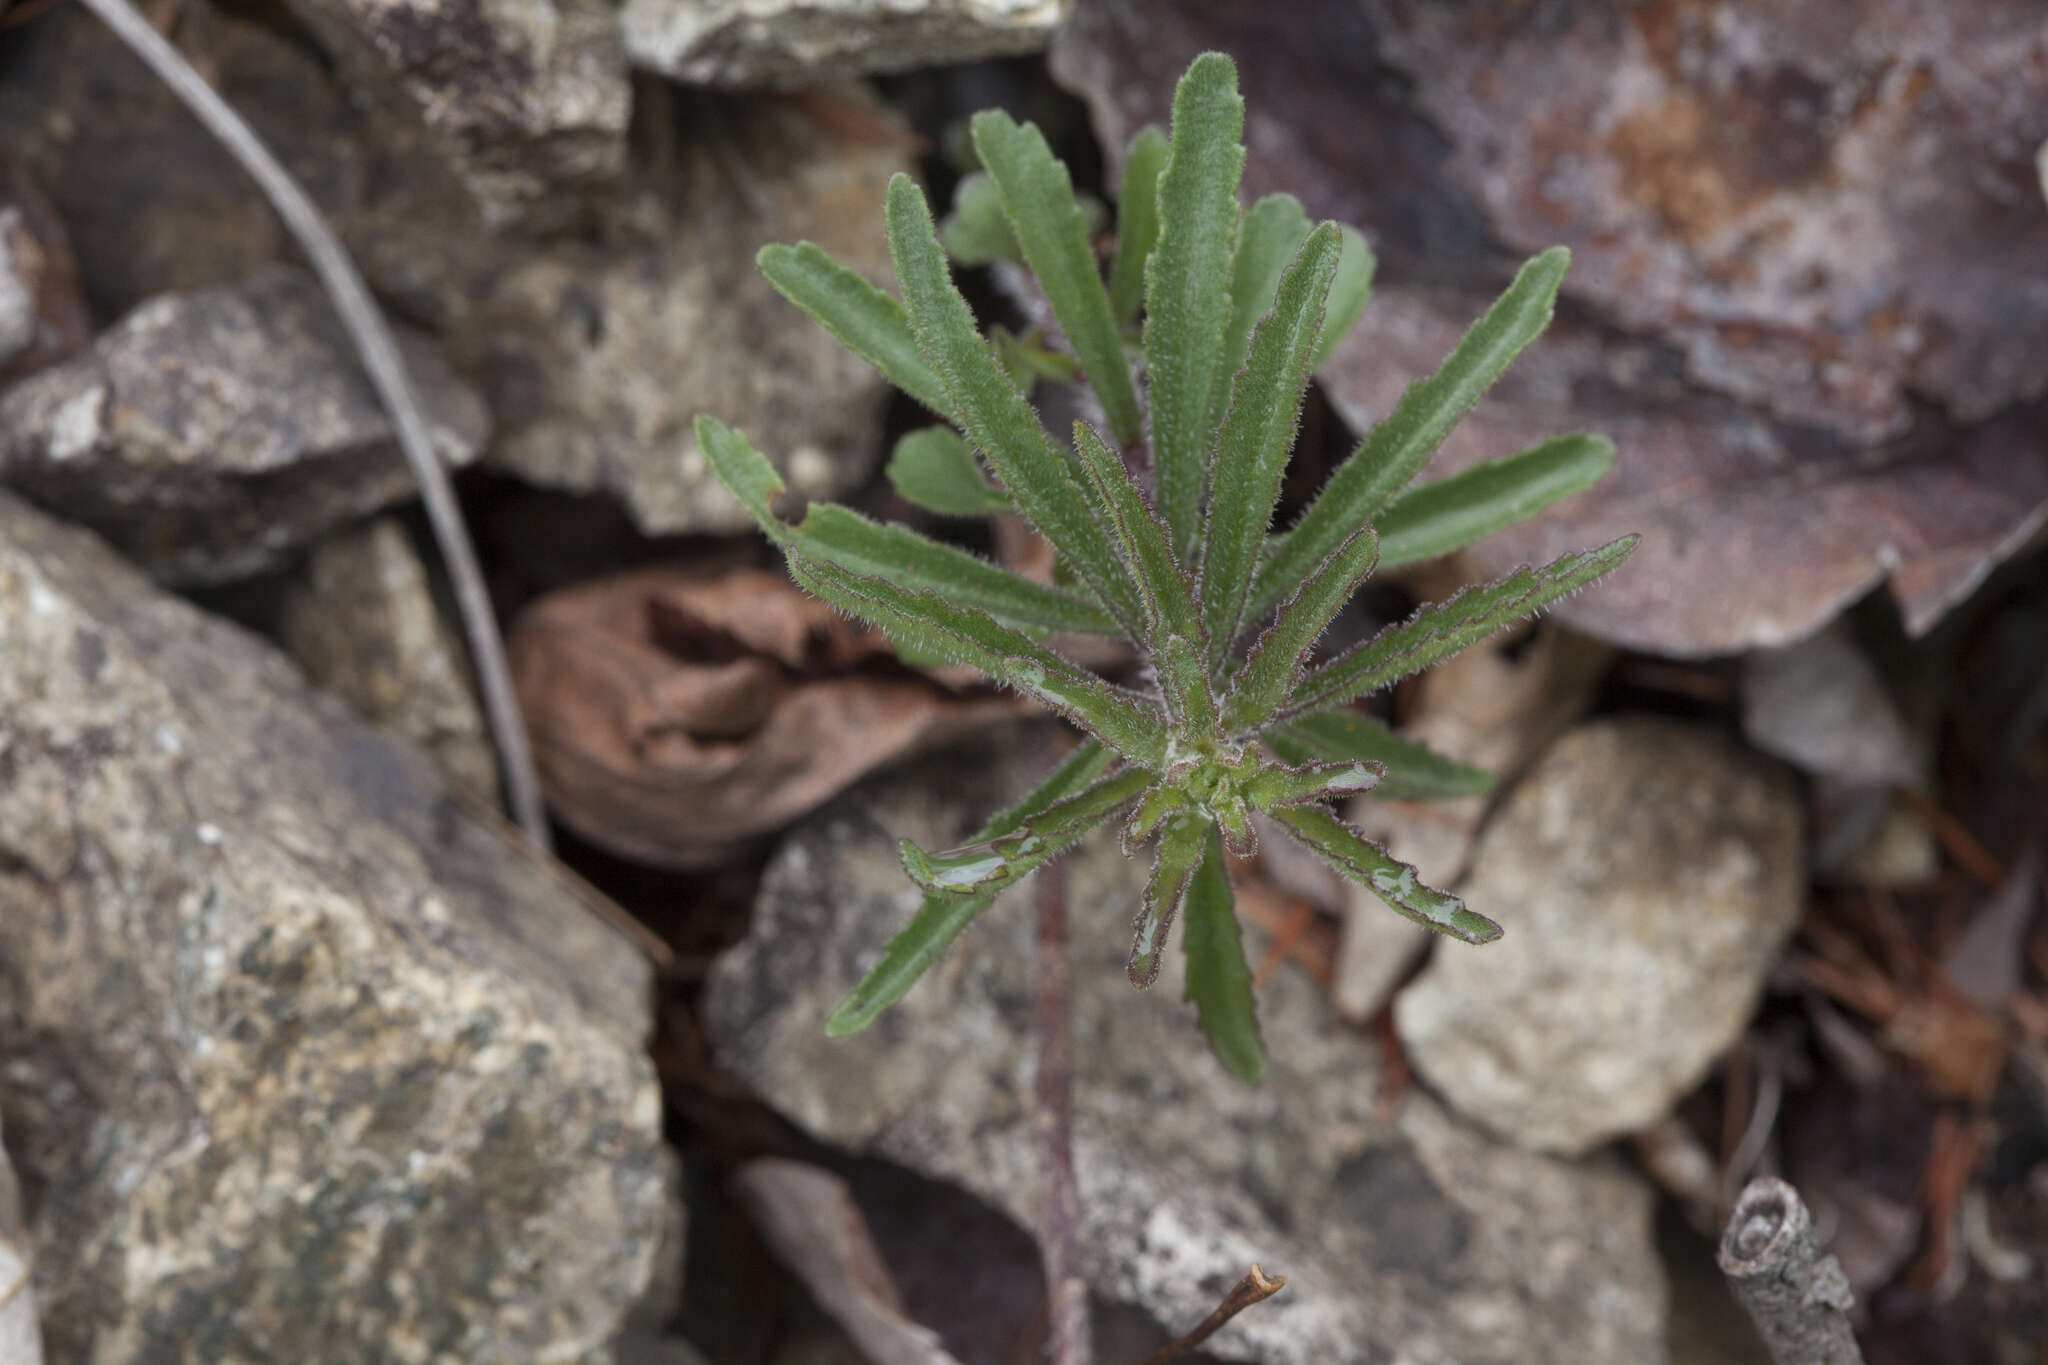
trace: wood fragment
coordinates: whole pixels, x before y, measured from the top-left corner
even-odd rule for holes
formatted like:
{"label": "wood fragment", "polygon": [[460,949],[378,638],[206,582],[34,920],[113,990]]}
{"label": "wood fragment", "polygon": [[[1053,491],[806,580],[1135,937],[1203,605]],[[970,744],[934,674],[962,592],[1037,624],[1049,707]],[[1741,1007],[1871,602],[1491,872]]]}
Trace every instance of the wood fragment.
{"label": "wood fragment", "polygon": [[1997,889],[2006,879],[2006,870],[1957,818],[1942,808],[1923,792],[1908,787],[1896,787],[1893,792],[1901,804],[1927,825],[1951,860],[1987,889]]}
{"label": "wood fragment", "polygon": [[1782,1180],[1766,1177],[1753,1181],[1743,1192],[1727,1224],[1717,1260],[1734,1293],[1757,1326],[1776,1365],[1860,1365],[1863,1359],[1846,1316],[1855,1299],[1848,1280],[1835,1256],[1823,1255],[1815,1238],[1810,1215],[1795,1189]]}
{"label": "wood fragment", "polygon": [[1267,1277],[1256,1262],[1209,1316],[1192,1331],[1147,1357],[1141,1365],[1163,1365],[1194,1349],[1241,1312],[1279,1292],[1287,1283],[1286,1276]]}

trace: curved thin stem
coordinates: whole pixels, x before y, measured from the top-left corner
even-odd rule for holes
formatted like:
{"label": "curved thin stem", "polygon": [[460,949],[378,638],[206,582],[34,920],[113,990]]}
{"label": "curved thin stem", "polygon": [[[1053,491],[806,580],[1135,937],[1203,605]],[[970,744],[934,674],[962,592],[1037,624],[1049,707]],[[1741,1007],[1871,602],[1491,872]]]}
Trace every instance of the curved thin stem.
{"label": "curved thin stem", "polygon": [[1038,916],[1038,952],[1036,998],[1037,1065],[1034,1118],[1041,1145],[1043,1204],[1039,1240],[1046,1284],[1050,1365],[1093,1365],[1088,1286],[1079,1266],[1080,1219],[1072,1150],[1072,1042],[1065,870],[1057,859],[1034,873]]}
{"label": "curved thin stem", "polygon": [[356,268],[315,205],[241,118],[127,0],[80,0],[159,77],[255,181],[301,247],[329,296],[391,421],[400,446],[415,476],[435,539],[450,577],[514,816],[530,842],[548,851],[550,840],[533,761],[482,574],[446,473],[436,456],[418,398],[389,327]]}

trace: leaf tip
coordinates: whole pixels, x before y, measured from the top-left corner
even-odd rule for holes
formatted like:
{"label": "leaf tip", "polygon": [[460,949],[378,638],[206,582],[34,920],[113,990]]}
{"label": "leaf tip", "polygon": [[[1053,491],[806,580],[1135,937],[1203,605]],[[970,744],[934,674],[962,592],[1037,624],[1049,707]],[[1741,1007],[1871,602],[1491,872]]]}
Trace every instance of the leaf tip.
{"label": "leaf tip", "polygon": [[863,1007],[856,994],[843,1002],[826,1021],[824,1032],[828,1038],[836,1039],[848,1037],[863,1031],[872,1024],[875,1015]]}

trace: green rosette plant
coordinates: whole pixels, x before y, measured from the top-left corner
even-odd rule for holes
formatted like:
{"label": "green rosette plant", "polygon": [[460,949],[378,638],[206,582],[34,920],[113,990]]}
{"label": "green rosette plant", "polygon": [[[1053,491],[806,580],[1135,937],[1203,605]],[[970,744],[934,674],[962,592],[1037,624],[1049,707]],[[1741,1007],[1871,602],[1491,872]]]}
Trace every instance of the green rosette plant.
{"label": "green rosette plant", "polygon": [[[1036,128],[990,110],[971,122],[982,171],[964,181],[944,238],[968,262],[1014,261],[1029,269],[1057,325],[1053,342],[984,335],[950,275],[947,250],[922,191],[903,174],[888,185],[886,220],[901,302],[808,243],[763,248],[759,267],[784,295],[942,421],[902,440],[888,473],[908,501],[948,516],[1019,515],[1051,542],[1059,568],[1051,584],[1026,580],[962,548],[828,504],[792,525],[771,509],[783,481],[741,434],[702,416],[696,434],[718,477],[781,549],[798,584],[887,634],[913,659],[968,665],[1065,716],[1088,736],[1033,792],[989,821],[973,844],[940,852],[902,844],[903,868],[925,894],[921,909],[827,1024],[835,1037],[868,1027],[1005,891],[1101,825],[1118,821],[1127,855],[1149,845],[1154,862],[1134,929],[1128,976],[1141,989],[1155,981],[1175,921],[1183,925],[1187,994],[1216,1053],[1236,1075],[1256,1082],[1265,1065],[1224,855],[1254,852],[1258,813],[1409,919],[1472,945],[1497,939],[1500,928],[1342,822],[1330,803],[1365,790],[1414,798],[1483,792],[1490,778],[1401,737],[1351,704],[1482,640],[1613,570],[1634,548],[1633,536],[1464,590],[1332,658],[1316,657],[1318,637],[1374,572],[1447,554],[1591,485],[1612,467],[1613,447],[1596,434],[1564,435],[1447,478],[1410,487],[1446,435],[1549,321],[1569,253],[1556,247],[1532,259],[1430,377],[1412,385],[1285,532],[1270,529],[1308,380],[1362,313],[1374,258],[1358,231],[1310,219],[1288,194],[1241,206],[1243,106],[1229,58],[1201,55],[1177,85],[1169,136],[1148,128],[1129,147],[1107,282],[1068,173]],[[1145,661],[1142,686],[1121,686],[1070,661],[1047,642],[1063,632],[1123,636]],[[1068,446],[1045,429],[1026,396],[1033,377],[1085,378],[1101,421],[1076,423]]]}

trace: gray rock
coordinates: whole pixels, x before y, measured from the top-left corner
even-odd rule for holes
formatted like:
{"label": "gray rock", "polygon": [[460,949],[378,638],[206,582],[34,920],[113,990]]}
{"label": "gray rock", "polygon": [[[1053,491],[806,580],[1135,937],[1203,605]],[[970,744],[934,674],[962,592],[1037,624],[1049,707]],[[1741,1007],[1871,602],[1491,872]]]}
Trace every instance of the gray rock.
{"label": "gray rock", "polygon": [[957,63],[1042,49],[1071,11],[1073,0],[627,0],[621,13],[626,47],[633,63],[689,83],[726,86],[802,86],[827,78]]}
{"label": "gray rock", "polygon": [[[162,297],[140,307],[71,362],[43,370],[0,395],[0,481],[105,535],[160,579],[179,583],[219,582],[260,572],[319,534],[410,495],[414,482],[380,406],[325,299],[308,274],[276,266],[235,284]],[[451,465],[472,459],[488,432],[488,416],[479,400],[418,335],[401,334],[439,453]]]}
{"label": "gray rock", "polygon": [[[203,7],[191,17],[222,89],[309,188],[381,296],[437,332],[456,368],[483,388],[499,434],[490,457],[509,472],[550,487],[615,493],[648,532],[735,531],[748,524],[694,447],[693,419],[706,410],[747,433],[804,495],[835,496],[863,480],[880,454],[876,418],[887,393],[883,381],[760,279],[752,260],[761,244],[810,238],[880,281],[891,279],[881,209],[888,176],[911,165],[913,140],[858,88],[787,99],[717,95],[646,81],[641,92],[645,135],[623,180],[591,205],[588,231],[548,237],[495,233],[415,125],[349,101],[317,59],[269,29]],[[240,280],[267,261],[298,259],[258,196],[193,124],[87,14],[61,7],[0,50],[0,142],[42,181],[70,228],[95,304],[112,316],[164,291]]]}
{"label": "gray rock", "polygon": [[37,329],[32,280],[18,244],[23,235],[20,212],[9,206],[0,208],[0,368],[6,367],[34,341]]}
{"label": "gray rock", "polygon": [[11,1153],[28,1190],[46,1349],[66,1362],[318,1360],[498,1362],[595,1359],[646,1282],[671,1218],[657,1084],[642,1047],[650,1027],[648,966],[588,911],[587,891],[451,803],[425,757],[347,717],[261,642],[154,590],[95,539],[0,495],[0,1099]]}
{"label": "gray rock", "polygon": [[[1369,1361],[1661,1361],[1664,1287],[1649,1240],[1649,1195],[1636,1179],[1608,1162],[1571,1165],[1491,1143],[1412,1090],[1389,1106],[1374,1046],[1340,1027],[1316,987],[1293,971],[1276,975],[1259,1000],[1271,1071],[1262,1088],[1240,1085],[1212,1057],[1181,997],[1177,953],[1150,994],[1133,992],[1121,970],[1144,868],[1098,837],[1072,856],[1069,879],[1075,949],[1076,1161],[1085,1226],[1084,1269],[1103,1300],[1137,1306],[1177,1333],[1200,1321],[1253,1261],[1291,1278],[1286,1292],[1230,1325],[1205,1348],[1225,1359],[1327,1365]],[[893,851],[896,836],[943,843],[966,834],[987,803],[1018,791],[1048,758],[1045,728],[1024,728],[856,792],[798,828],[769,863],[750,939],[719,961],[709,987],[707,1020],[721,1061],[811,1134],[961,1185],[1029,1226],[1038,1202],[1037,1151],[1030,1124],[1032,919],[1025,896],[998,906],[866,1034],[827,1040],[823,1020],[918,904]]]}
{"label": "gray rock", "polygon": [[357,101],[399,111],[422,128],[494,225],[518,222],[558,223],[573,218],[574,191],[603,185],[623,170],[631,95],[615,9],[609,0],[501,0],[486,4],[442,0],[290,0],[289,7],[332,55]]}
{"label": "gray rock", "polygon": [[876,373],[776,292],[754,267],[754,255],[767,242],[809,240],[879,281],[893,282],[881,221],[887,180],[909,164],[906,144],[878,110],[849,97],[840,116],[870,125],[836,132],[807,105],[782,101],[702,103],[700,124],[635,203],[633,233],[612,244],[561,246],[510,260],[485,296],[449,326],[451,354],[484,385],[500,425],[489,463],[547,487],[616,493],[648,534],[743,530],[752,523],[716,479],[694,440],[694,420],[706,412],[747,433],[803,497],[831,497],[861,483],[880,454],[879,418],[888,388]]}
{"label": "gray rock", "polygon": [[[150,71],[133,58],[89,12],[60,5],[41,23],[12,30],[0,53],[0,146],[49,196],[75,250],[82,282],[97,317],[116,319],[157,295],[238,281],[263,264],[304,260],[259,192]],[[208,78],[301,182],[382,294],[401,300],[408,315],[435,322],[466,288],[470,271],[490,268],[489,235],[473,198],[415,123],[349,99],[318,52],[266,24],[234,19],[215,6],[193,5],[180,10],[179,39],[204,54]]]}
{"label": "gray rock", "polygon": [[24,1222],[19,1187],[4,1145],[0,1145],[0,1359],[11,1365],[42,1365],[43,1358],[35,1292],[31,1281],[33,1256]]}
{"label": "gray rock", "polygon": [[404,529],[394,520],[383,519],[341,532],[317,544],[287,598],[280,624],[285,646],[315,683],[345,698],[364,717],[430,753],[450,783],[495,806],[498,800],[497,767],[461,645],[437,606],[426,570]]}
{"label": "gray rock", "polygon": [[1925,784],[1926,745],[1914,735],[1874,668],[1844,625],[1837,624],[1784,648],[1755,650],[1742,661],[1743,731],[1755,746],[1814,775],[1849,784],[1920,787]]}
{"label": "gray rock", "polygon": [[1462,894],[1508,930],[1502,942],[1479,952],[1441,952],[1395,1003],[1396,1024],[1418,1070],[1458,1109],[1526,1147],[1573,1154],[1655,1121],[1698,1080],[1750,1019],[1765,973],[1802,912],[1802,814],[1796,794],[1784,776],[1738,754],[1718,735],[1666,721],[1640,719],[1591,723],[1562,738],[1527,776],[1483,835]]}

